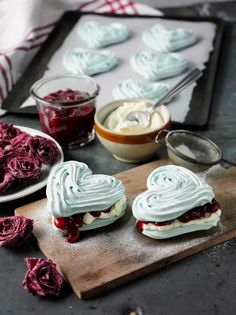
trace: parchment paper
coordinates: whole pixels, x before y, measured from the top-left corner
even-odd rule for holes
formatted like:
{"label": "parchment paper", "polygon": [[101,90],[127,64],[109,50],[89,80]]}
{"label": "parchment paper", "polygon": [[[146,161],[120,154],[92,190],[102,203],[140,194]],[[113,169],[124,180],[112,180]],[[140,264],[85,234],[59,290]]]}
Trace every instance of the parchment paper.
{"label": "parchment paper", "polygon": [[[118,58],[119,62],[117,67],[106,73],[98,74],[93,76],[94,78],[101,87],[101,92],[98,98],[97,105],[99,107],[113,100],[112,94],[112,90],[116,85],[118,81],[130,78],[143,82],[147,82],[140,75],[135,73],[129,63],[130,56],[139,50],[151,50],[142,42],[141,35],[143,30],[150,27],[158,22],[170,29],[174,29],[181,27],[194,32],[200,37],[199,42],[193,46],[184,49],[179,52],[190,61],[190,68],[197,67],[201,69],[205,69],[205,63],[209,60],[209,55],[213,48],[213,43],[216,30],[216,24],[209,22],[194,22],[162,19],[156,18],[123,18],[119,20],[115,17],[109,17],[93,15],[86,15],[81,18],[68,35],[59,49],[55,52],[48,65],[48,70],[46,70],[43,77],[52,76],[58,74],[69,73],[62,65],[62,57],[66,51],[78,47],[83,48],[87,48],[86,44],[81,40],[77,33],[77,28],[82,24],[88,21],[94,20],[106,24],[119,21],[127,26],[131,32],[131,37],[125,42],[110,46],[103,49],[108,49],[115,53]],[[167,106],[171,113],[172,121],[183,123],[188,112],[194,86],[194,85],[183,91],[170,102]],[[184,74],[162,81],[173,85],[177,83],[184,75]],[[28,98],[21,107],[32,105],[34,102],[32,98]]]}

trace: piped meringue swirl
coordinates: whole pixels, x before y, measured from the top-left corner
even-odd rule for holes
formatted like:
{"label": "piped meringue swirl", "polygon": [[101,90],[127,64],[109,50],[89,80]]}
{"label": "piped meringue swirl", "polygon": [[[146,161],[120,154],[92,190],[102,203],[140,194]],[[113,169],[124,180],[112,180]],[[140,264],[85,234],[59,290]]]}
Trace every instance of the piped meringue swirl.
{"label": "piped meringue swirl", "polygon": [[135,72],[136,72],[143,76],[145,79],[154,81],[174,76],[178,75],[188,69],[189,64],[187,60],[180,54],[176,53],[166,53],[150,51],[140,51],[133,55],[130,60],[130,63]]}
{"label": "piped meringue swirl", "polygon": [[179,28],[175,30],[169,30],[160,24],[156,24],[149,28],[143,31],[142,35],[142,39],[145,44],[149,47],[159,52],[173,52],[195,44],[198,40],[198,36],[190,31],[184,30],[186,29]]}
{"label": "piped meringue swirl", "polygon": [[[170,91],[170,85],[166,83],[157,82],[153,83],[143,84],[135,80],[131,79],[126,79],[128,80],[123,80],[118,82],[116,86],[112,91],[112,92],[114,99],[134,98],[145,99],[154,100],[158,100]],[[170,99],[168,99],[166,103],[170,101]]]}
{"label": "piped meringue swirl", "polygon": [[128,29],[124,24],[118,23],[102,24],[96,21],[89,21],[78,27],[78,33],[81,39],[91,48],[100,48],[118,43],[124,41],[128,38],[130,34]]}
{"label": "piped meringue swirl", "polygon": [[142,193],[135,198],[132,208],[135,218],[139,220],[155,222],[161,222],[174,219],[180,216],[189,210],[206,204],[207,203],[211,202],[214,197],[214,193],[211,187],[202,179],[189,170],[183,167],[171,165],[167,165],[156,169],[148,175],[147,184],[148,190]]}
{"label": "piped meringue swirl", "polygon": [[119,63],[115,55],[109,50],[95,51],[86,50],[81,48],[76,48],[76,49],[68,51],[65,54],[62,61],[63,65],[70,73],[77,74],[81,74],[92,75],[100,73],[109,71]]}
{"label": "piped meringue swirl", "polygon": [[96,211],[101,211],[107,209],[123,198],[125,189],[122,183],[117,179],[115,177],[101,174],[92,175],[91,171],[86,164],[75,161],[68,161],[55,166],[50,174],[48,181],[46,192],[48,201],[47,206],[48,212],[54,216],[52,217],[67,217],[75,214]]}

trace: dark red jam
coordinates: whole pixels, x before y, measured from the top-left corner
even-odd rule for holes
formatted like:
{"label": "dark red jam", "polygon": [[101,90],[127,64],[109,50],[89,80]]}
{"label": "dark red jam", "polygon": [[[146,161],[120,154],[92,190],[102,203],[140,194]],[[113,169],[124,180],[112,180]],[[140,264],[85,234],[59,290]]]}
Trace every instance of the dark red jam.
{"label": "dark red jam", "polygon": [[[82,92],[75,90],[68,89],[66,90],[59,90],[49,94],[43,98],[51,103],[39,107],[39,115],[41,127],[43,131],[51,136],[63,146],[65,147],[88,143],[93,131],[95,108],[94,100],[86,102],[89,98],[89,94],[86,92]],[[77,102],[75,101],[82,102],[81,104],[75,105],[71,105],[71,102]],[[83,105],[83,99],[85,100],[85,104]],[[59,102],[64,102],[63,105]]]}
{"label": "dark red jam", "polygon": [[[196,207],[188,211],[182,215],[176,218],[178,220],[183,223],[186,223],[193,220],[200,219],[206,217],[206,214],[210,214],[216,212],[219,208],[220,210],[220,206],[219,202],[214,199],[213,199],[211,203],[208,203],[202,206]],[[143,229],[143,225],[146,224],[150,223],[156,226],[165,226],[170,224],[175,220],[171,220],[160,222],[154,222],[144,221],[138,220],[136,223],[136,228],[138,232],[142,233]]]}
{"label": "dark red jam", "polygon": [[[78,241],[80,237],[80,228],[83,224],[83,219],[84,213],[80,213],[82,214],[78,214],[68,217],[62,217],[54,218],[54,225],[59,229],[63,231],[68,234],[67,240],[69,243],[73,243]],[[96,211],[90,212],[91,215],[95,217],[95,218],[100,217],[101,213],[101,212],[106,213],[110,212],[111,211],[111,207],[107,209],[102,211]]]}

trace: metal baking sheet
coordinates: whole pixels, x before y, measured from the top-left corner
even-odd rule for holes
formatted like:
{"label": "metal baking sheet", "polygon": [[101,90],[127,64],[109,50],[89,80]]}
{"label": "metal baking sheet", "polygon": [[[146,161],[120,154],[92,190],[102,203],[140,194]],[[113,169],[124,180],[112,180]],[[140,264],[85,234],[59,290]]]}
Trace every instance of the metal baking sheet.
{"label": "metal baking sheet", "polygon": [[[103,74],[98,75],[94,77],[102,87],[102,92],[97,104],[99,105],[112,99],[111,91],[112,87],[107,84],[108,80],[114,83],[122,79],[121,73],[125,71],[126,75],[124,79],[130,77],[141,80],[139,76],[134,74],[132,70],[129,66],[128,59],[121,52],[125,51],[129,57],[133,51],[129,49],[134,46],[136,51],[143,49],[149,49],[142,44],[139,34],[144,29],[156,23],[162,22],[168,27],[169,25],[187,27],[193,28],[193,31],[200,33],[200,43],[181,52],[194,64],[198,54],[204,47],[202,37],[204,36],[202,33],[205,26],[213,25],[214,33],[214,37],[213,48],[209,56],[207,54],[207,62],[205,65],[204,74],[193,91],[190,96],[182,95],[183,102],[189,102],[181,107],[180,106],[182,99],[170,103],[169,108],[173,111],[174,121],[192,127],[201,127],[207,124],[210,111],[214,82],[223,30],[223,23],[217,20],[196,18],[183,19],[171,17],[129,16],[120,16],[105,14],[82,14],[75,12],[67,12],[61,19],[52,33],[30,64],[21,78],[17,83],[14,89],[5,101],[3,105],[9,112],[20,113],[37,113],[35,106],[20,108],[20,106],[29,96],[28,91],[33,82],[40,78],[44,75],[58,73],[66,73],[62,66],[58,67],[59,61],[64,51],[69,48],[79,47],[87,47],[77,36],[77,40],[73,47],[72,44],[75,40],[75,28],[78,23],[88,20],[113,21],[121,18],[133,32],[130,40],[124,43],[127,46],[120,49],[119,44],[107,48],[118,54],[119,59],[124,60],[116,70]],[[169,80],[173,85],[179,77]],[[135,25],[139,25],[138,29],[134,30]],[[56,68],[60,68],[59,72],[55,72]],[[187,105],[187,113],[180,112],[186,110]],[[176,110],[180,110],[175,116]]]}

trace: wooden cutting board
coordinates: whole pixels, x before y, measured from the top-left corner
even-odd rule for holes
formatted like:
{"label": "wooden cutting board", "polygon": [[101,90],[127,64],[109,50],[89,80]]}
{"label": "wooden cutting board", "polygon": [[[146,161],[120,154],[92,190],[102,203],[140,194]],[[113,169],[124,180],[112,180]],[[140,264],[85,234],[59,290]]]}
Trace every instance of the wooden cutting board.
{"label": "wooden cutting board", "polygon": [[135,221],[131,213],[131,204],[136,195],[146,189],[146,179],[149,173],[158,166],[168,164],[168,160],[160,160],[117,174],[116,177],[122,180],[127,189],[128,203],[127,213],[124,217],[112,225],[95,231],[82,233],[82,238],[78,243],[72,244],[67,243],[64,237],[54,231],[51,224],[51,220],[46,210],[46,198],[14,210],[16,215],[24,215],[34,220],[34,234],[43,253],[59,265],[65,278],[68,280],[77,296],[85,299],[110,289],[176,261],[230,239],[236,236],[236,167],[213,174],[207,177],[207,181],[213,186],[217,200],[221,203],[222,213],[221,221],[218,226],[209,231],[195,232],[167,240],[160,241],[151,239],[136,232],[134,227]]}

